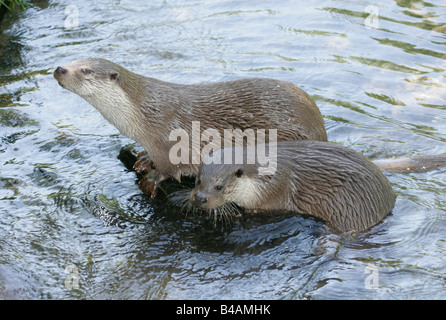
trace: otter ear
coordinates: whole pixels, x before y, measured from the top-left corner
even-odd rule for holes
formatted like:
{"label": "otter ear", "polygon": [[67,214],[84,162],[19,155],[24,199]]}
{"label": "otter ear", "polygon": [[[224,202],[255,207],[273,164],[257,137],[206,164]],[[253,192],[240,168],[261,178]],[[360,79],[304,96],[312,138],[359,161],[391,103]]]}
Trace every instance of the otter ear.
{"label": "otter ear", "polygon": [[119,73],[115,72],[110,72],[110,80],[115,80],[119,78]]}
{"label": "otter ear", "polygon": [[243,169],[239,168],[241,169],[239,169],[235,172],[235,176],[238,178],[239,178],[244,174]]}

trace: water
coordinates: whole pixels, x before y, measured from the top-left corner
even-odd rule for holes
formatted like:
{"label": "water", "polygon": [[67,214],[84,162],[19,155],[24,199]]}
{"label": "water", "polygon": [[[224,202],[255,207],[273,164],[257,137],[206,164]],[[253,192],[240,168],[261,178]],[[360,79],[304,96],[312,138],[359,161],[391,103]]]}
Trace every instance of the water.
{"label": "water", "polygon": [[[298,216],[249,219],[225,230],[217,229],[200,217],[183,215],[160,199],[147,199],[138,188],[134,172],[127,171],[117,157],[121,147],[133,143],[103,119],[95,109],[76,96],[60,88],[52,77],[53,68],[83,57],[100,57],[109,59],[141,74],[178,83],[210,82],[248,77],[271,77],[293,82],[313,96],[325,118],[329,140],[345,145],[374,158],[446,152],[446,50],[445,3],[441,1],[258,1],[209,0],[205,1],[97,1],[76,2],[76,10],[70,10],[71,1],[37,1],[25,11],[8,14],[1,23],[0,94],[0,297],[23,299],[407,299],[444,299],[446,279],[446,227],[445,170],[388,176],[398,196],[394,212],[372,230],[355,236],[333,234],[318,222]],[[101,206],[111,212],[107,220],[97,214]]]}

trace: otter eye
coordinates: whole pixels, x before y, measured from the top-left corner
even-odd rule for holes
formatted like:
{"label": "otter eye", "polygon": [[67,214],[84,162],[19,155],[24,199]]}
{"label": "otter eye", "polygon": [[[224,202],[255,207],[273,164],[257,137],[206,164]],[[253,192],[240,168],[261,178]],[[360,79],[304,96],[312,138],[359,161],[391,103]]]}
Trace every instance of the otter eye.
{"label": "otter eye", "polygon": [[110,79],[112,80],[116,80],[119,76],[120,75],[116,72],[112,72],[111,74],[110,72]]}
{"label": "otter eye", "polygon": [[216,185],[218,186],[215,186],[215,190],[220,191],[224,188],[220,185]]}
{"label": "otter eye", "polygon": [[82,67],[81,71],[83,75],[87,75],[92,73],[92,70],[91,69],[83,68]]}
{"label": "otter eye", "polygon": [[239,178],[240,177],[244,174],[243,169],[239,169],[235,172],[235,176]]}

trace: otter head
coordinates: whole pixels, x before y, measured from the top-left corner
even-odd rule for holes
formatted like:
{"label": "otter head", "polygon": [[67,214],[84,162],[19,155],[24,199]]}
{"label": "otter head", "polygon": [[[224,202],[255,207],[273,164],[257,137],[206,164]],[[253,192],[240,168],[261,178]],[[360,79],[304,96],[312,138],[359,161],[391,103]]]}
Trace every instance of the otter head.
{"label": "otter head", "polygon": [[88,100],[90,97],[95,96],[102,95],[106,87],[114,86],[120,75],[120,66],[104,59],[86,59],[82,60],[76,60],[62,67],[58,66],[54,72],[54,77],[62,87]]}
{"label": "otter head", "polygon": [[[242,207],[249,208],[249,203],[258,197],[258,189],[255,182],[259,175],[257,165],[253,164],[228,164],[222,163],[218,164],[214,163],[210,163],[204,160],[201,166],[195,182],[195,186],[190,195],[190,201],[197,207],[203,209],[214,209],[229,203],[234,203]],[[222,151],[221,159],[225,158]]]}
{"label": "otter head", "polygon": [[137,86],[140,76],[137,75],[114,63],[104,59],[94,58],[74,61],[62,67],[57,67],[54,73],[54,77],[62,87],[82,97],[99,110],[101,114],[123,134],[139,142],[140,140],[139,126],[135,125],[140,119],[138,108],[140,106],[132,102],[131,95],[127,94],[127,91],[139,92]]}

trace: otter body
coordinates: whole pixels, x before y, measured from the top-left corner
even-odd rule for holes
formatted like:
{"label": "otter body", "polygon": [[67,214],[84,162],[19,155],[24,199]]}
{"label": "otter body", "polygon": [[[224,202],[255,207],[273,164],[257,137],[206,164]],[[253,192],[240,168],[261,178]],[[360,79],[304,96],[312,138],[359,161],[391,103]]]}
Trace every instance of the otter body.
{"label": "otter body", "polygon": [[[155,185],[168,178],[180,179],[181,175],[194,175],[198,172],[199,164],[185,164],[173,165],[169,159],[169,151],[176,141],[169,141],[169,135],[173,130],[183,129],[190,134],[193,121],[199,121],[202,130],[209,128],[215,129],[223,136],[224,129],[277,129],[277,140],[298,140],[305,139],[327,141],[323,117],[316,105],[306,93],[291,83],[270,79],[245,79],[208,84],[186,85],[170,83],[136,74],[112,62],[102,59],[87,59],[74,61],[63,67],[58,67],[53,75],[62,87],[79,95],[99,110],[101,114],[123,134],[139,143],[148,153],[157,173],[153,179]],[[142,171],[147,163],[143,161]]]}
{"label": "otter body", "polygon": [[[330,226],[340,231],[362,231],[376,224],[392,211],[395,201],[395,196],[390,183],[380,170],[365,157],[351,149],[326,142],[310,141],[285,141],[277,143],[277,165],[274,174],[259,174],[261,167],[258,161],[252,164],[227,164],[203,163],[196,178],[196,184],[190,195],[190,201],[196,206],[202,209],[214,209],[232,203],[246,209],[265,211],[290,211],[313,216],[323,220]],[[226,152],[242,152],[246,155],[246,148],[221,149],[215,157],[223,159]]]}

